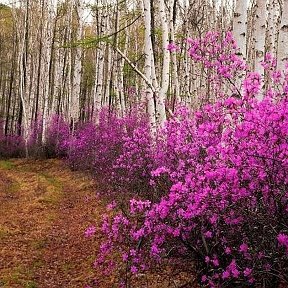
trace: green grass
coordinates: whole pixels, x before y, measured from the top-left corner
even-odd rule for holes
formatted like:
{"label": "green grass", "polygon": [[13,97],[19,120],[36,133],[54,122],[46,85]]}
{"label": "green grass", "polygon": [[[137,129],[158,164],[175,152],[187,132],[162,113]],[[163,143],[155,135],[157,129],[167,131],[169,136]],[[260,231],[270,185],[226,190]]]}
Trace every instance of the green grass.
{"label": "green grass", "polygon": [[15,166],[11,161],[7,160],[1,160],[0,163],[0,169],[6,170],[10,170],[14,168]]}
{"label": "green grass", "polygon": [[58,179],[46,173],[43,172],[39,174],[39,176],[44,178],[47,182],[56,188],[59,188],[57,189],[62,190],[63,185],[62,184]]}
{"label": "green grass", "polygon": [[33,275],[33,270],[32,270],[28,267],[22,266],[24,265],[20,265],[18,266],[13,268],[13,269],[10,274],[10,275],[5,276],[4,278],[0,278],[0,287],[6,288],[10,288],[13,287],[13,284],[17,284],[24,288],[37,288],[39,287],[37,283],[33,280],[29,280],[34,278]]}
{"label": "green grass", "polygon": [[4,279],[0,279],[0,287],[5,287],[6,283],[7,283]]}
{"label": "green grass", "polygon": [[63,186],[62,182],[57,179],[49,174],[42,172],[43,173],[39,173],[39,177],[42,181],[43,186],[44,184],[45,189],[45,193],[38,200],[39,202],[47,205],[51,205],[53,206],[58,204],[62,196],[62,192]]}
{"label": "green grass", "polygon": [[7,190],[8,190],[7,192],[11,193],[15,193],[19,191],[21,187],[20,183],[19,183],[15,181],[9,185]]}
{"label": "green grass", "polygon": [[27,281],[29,282],[25,283],[25,288],[38,288],[38,286],[36,282],[32,281]]}
{"label": "green grass", "polygon": [[62,266],[62,269],[64,273],[69,273],[71,270],[72,272],[75,267],[75,264],[71,263],[66,263],[68,262],[64,263]]}
{"label": "green grass", "polygon": [[45,238],[41,239],[39,239],[33,240],[31,243],[31,247],[32,245],[33,249],[38,250],[44,249],[46,247],[47,243],[47,239]]}
{"label": "green grass", "polygon": [[[5,238],[6,237],[10,235],[10,232],[8,228],[4,227],[0,227],[0,240]],[[1,284],[0,286],[1,288]]]}
{"label": "green grass", "polygon": [[37,260],[33,261],[32,266],[31,266],[33,270],[37,270],[37,269],[42,267],[46,264],[42,261],[44,260],[42,260],[39,258],[40,259],[35,259]]}
{"label": "green grass", "polygon": [[57,219],[57,215],[55,214],[48,214],[46,218],[47,218],[47,221],[52,223],[53,222]]}

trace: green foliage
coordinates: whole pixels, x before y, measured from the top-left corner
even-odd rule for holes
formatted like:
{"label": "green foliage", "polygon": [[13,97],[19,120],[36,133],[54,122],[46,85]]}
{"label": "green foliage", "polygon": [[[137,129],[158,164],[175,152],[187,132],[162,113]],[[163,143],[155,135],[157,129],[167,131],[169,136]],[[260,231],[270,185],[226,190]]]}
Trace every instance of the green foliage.
{"label": "green foliage", "polygon": [[36,282],[32,281],[28,281],[25,285],[25,288],[38,288],[39,287]]}
{"label": "green foliage", "polygon": [[0,3],[0,10],[10,10],[10,7],[2,3]]}
{"label": "green foliage", "polygon": [[67,43],[61,47],[64,48],[75,48],[79,47],[86,48],[95,48],[100,49],[99,44],[104,43],[112,43],[111,37],[113,36],[111,35],[107,35],[109,36],[95,37],[87,37],[83,39],[76,41],[68,43]]}
{"label": "green foliage", "polygon": [[0,162],[0,169],[6,170],[10,170],[14,168],[15,166],[11,161],[7,160],[3,160],[1,161]]}

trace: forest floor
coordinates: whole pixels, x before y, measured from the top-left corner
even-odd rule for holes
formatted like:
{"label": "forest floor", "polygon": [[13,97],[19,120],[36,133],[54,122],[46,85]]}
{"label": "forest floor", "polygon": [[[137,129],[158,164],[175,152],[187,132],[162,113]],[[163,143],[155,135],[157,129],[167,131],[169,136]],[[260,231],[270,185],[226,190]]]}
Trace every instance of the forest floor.
{"label": "forest floor", "polygon": [[[104,211],[104,205],[96,194],[97,187],[95,181],[82,173],[71,171],[61,160],[30,160],[14,159],[0,162],[0,288],[7,288],[77,288],[84,287],[92,279],[98,278],[96,287],[116,287],[115,275],[102,278],[100,271],[98,277],[93,264],[97,250],[101,241],[101,235],[97,235],[92,239],[84,238],[84,230],[91,224],[100,226],[101,217]],[[163,270],[161,274],[157,273],[151,277],[134,281],[134,287],[181,287],[188,277],[177,276],[177,280],[164,279]]]}
{"label": "forest floor", "polygon": [[85,282],[96,272],[92,269],[93,257],[98,243],[97,239],[85,239],[84,234],[85,228],[90,224],[100,220],[102,206],[99,201],[95,201],[95,190],[93,181],[83,174],[71,171],[59,160],[38,161],[32,160],[11,160],[9,161],[0,161],[0,287],[21,287],[25,288],[48,287],[84,287]]}

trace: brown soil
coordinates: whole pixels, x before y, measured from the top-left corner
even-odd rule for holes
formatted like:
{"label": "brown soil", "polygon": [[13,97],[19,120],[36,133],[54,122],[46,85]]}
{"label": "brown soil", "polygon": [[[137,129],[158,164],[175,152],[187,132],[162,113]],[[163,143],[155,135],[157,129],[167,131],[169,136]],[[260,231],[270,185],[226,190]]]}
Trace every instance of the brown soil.
{"label": "brown soil", "polygon": [[91,279],[95,273],[92,265],[97,248],[97,237],[93,240],[83,238],[84,229],[90,224],[100,219],[102,205],[95,195],[95,187],[93,181],[82,174],[69,171],[61,161],[55,160],[44,161],[26,160],[0,161],[0,287],[23,287],[27,288],[42,287],[84,287]]}
{"label": "brown soil", "polygon": [[[104,205],[96,195],[96,183],[86,175],[76,172],[72,172],[60,160],[19,160],[0,161],[0,287],[11,288],[72,288],[84,287],[94,279],[97,279],[97,288],[117,287],[115,274],[103,278],[101,271],[96,271],[93,265],[100,242],[100,234],[92,239],[85,239],[84,234],[85,229],[91,224],[100,226],[101,217],[104,211]],[[168,277],[164,277],[163,269],[160,274],[155,271],[155,275],[139,276],[133,280],[133,287],[183,287],[187,277],[182,281],[178,274],[175,281]]]}

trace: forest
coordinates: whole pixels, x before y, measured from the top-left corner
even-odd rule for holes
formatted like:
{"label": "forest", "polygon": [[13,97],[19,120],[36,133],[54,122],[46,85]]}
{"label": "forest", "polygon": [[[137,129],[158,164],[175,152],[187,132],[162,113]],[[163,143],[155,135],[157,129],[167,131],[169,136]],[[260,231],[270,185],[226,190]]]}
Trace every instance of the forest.
{"label": "forest", "polygon": [[15,0],[0,1],[0,288],[104,287],[143,288],[202,287],[219,288],[239,287],[288,288],[288,0]]}

